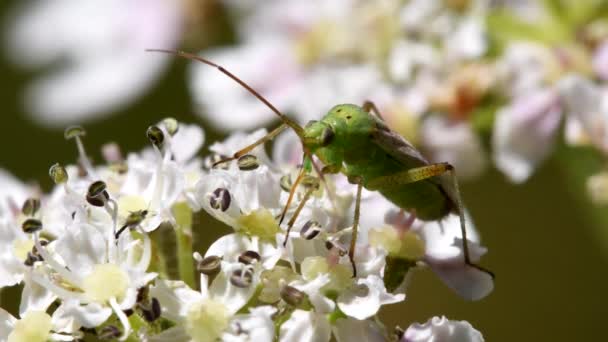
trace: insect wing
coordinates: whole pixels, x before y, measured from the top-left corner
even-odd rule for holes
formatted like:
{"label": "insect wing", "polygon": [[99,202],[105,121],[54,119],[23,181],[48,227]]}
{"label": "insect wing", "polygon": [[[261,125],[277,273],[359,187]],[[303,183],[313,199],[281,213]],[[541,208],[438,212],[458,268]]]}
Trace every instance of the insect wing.
{"label": "insect wing", "polygon": [[409,168],[428,165],[429,163],[420,153],[415,147],[399,134],[393,131],[380,119],[374,116],[375,128],[372,132],[371,137],[372,142],[404,165],[404,166]]}

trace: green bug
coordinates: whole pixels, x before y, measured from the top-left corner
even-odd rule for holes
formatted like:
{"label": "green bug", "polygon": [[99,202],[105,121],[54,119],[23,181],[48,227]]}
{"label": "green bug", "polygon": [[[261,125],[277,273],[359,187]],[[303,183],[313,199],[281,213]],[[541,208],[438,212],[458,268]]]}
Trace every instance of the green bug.
{"label": "green bug", "polygon": [[[287,127],[292,128],[301,141],[305,156],[304,165],[298,177],[292,186],[289,199],[285,209],[289,206],[296,188],[313,165],[323,181],[323,174],[332,173],[341,173],[348,177],[349,182],[357,185],[357,192],[353,225],[352,237],[348,254],[353,266],[353,273],[356,277],[354,253],[357,236],[362,188],[379,192],[386,198],[402,209],[412,212],[421,220],[440,220],[452,213],[459,214],[463,243],[464,263],[493,276],[491,272],[470,261],[465,225],[464,211],[454,169],[449,163],[431,163],[425,159],[415,147],[398,134],[388,128],[376,107],[372,102],[367,101],[361,106],[350,104],[342,104],[335,106],[319,121],[312,121],[302,127],[275,108],[272,104],[246,83],[222,67],[208,60],[187,52],[155,49],[150,51],[169,53],[201,62],[216,68],[241,85],[273,111],[281,119],[282,124],[269,133],[252,144],[236,152],[232,157],[221,160],[217,164],[237,159],[245,155],[258,146],[272,139]],[[309,196],[307,193],[288,224],[289,230],[305,201]],[[312,159],[313,154],[324,163],[324,167],[321,171]],[[284,209],[281,221],[286,213]]]}

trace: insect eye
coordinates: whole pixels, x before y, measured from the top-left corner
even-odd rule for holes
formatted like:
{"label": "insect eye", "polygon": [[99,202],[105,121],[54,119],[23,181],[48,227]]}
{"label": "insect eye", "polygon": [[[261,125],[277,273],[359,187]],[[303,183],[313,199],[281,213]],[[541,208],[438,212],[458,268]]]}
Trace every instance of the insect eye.
{"label": "insect eye", "polygon": [[330,127],[326,127],[323,131],[321,138],[321,146],[326,146],[330,144],[333,140],[335,136],[335,134],[332,128]]}

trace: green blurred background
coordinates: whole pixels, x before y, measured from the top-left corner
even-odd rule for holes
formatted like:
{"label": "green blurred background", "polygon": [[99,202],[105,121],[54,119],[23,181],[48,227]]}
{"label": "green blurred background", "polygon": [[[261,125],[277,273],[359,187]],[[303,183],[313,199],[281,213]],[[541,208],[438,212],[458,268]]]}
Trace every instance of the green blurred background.
{"label": "green blurred background", "polygon": [[[418,271],[404,303],[387,307],[382,313],[388,326],[398,324],[404,327],[415,321],[422,322],[434,315],[445,315],[449,318],[467,320],[483,333],[487,341],[560,341],[605,340],[604,320],[608,315],[606,272],[608,268],[608,215],[605,208],[596,208],[587,199],[584,186],[586,177],[600,168],[600,159],[592,151],[582,148],[572,149],[562,145],[554,156],[524,185],[516,186],[507,182],[503,176],[493,170],[481,178],[463,185],[464,197],[489,252],[482,262],[497,274],[495,291],[481,302],[466,302],[451,292],[428,270]],[[49,130],[31,123],[22,108],[20,93],[29,75],[12,67],[3,56],[0,62],[0,91],[2,102],[2,133],[0,137],[0,167],[7,169],[23,180],[39,182],[45,189],[49,189],[48,167],[55,162],[70,163],[76,158],[75,146],[63,140],[62,131]],[[193,113],[185,80],[185,62],[177,59],[170,70],[150,93],[124,110],[99,121],[86,124],[87,134],[85,144],[95,159],[100,160],[99,147],[107,141],[118,141],[124,151],[138,150],[147,143],[144,133],[147,126],[169,115],[182,121],[199,123],[205,127],[208,143],[222,137],[213,131]],[[200,216],[195,232],[198,249],[202,251],[211,241],[230,230],[206,216]],[[12,288],[2,293],[2,306],[16,313],[20,290]],[[3,20],[13,1],[1,1],[0,14]]]}

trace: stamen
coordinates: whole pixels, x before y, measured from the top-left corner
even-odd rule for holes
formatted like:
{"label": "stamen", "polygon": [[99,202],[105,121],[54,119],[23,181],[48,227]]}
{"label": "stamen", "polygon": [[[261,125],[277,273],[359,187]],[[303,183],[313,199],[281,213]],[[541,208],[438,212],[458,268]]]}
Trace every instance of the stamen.
{"label": "stamen", "polygon": [[100,340],[112,340],[118,338],[121,334],[119,328],[113,325],[108,325],[101,329],[97,336]]}
{"label": "stamen", "polygon": [[209,199],[211,208],[225,212],[230,206],[231,201],[231,197],[229,191],[224,188],[218,188],[213,191]]}
{"label": "stamen", "polygon": [[246,265],[250,265],[261,260],[261,255],[257,252],[252,250],[248,250],[243,253],[238,257],[238,261]]}
{"label": "stamen", "polygon": [[237,287],[242,288],[246,288],[250,286],[253,280],[253,272],[250,267],[244,267],[246,268],[236,270],[231,274],[230,280],[231,284]]}
{"label": "stamen", "polygon": [[41,245],[37,232],[34,235],[34,240],[37,251],[44,259],[47,264],[56,272],[66,280],[77,287],[82,288],[83,281],[76,275],[60,264],[46,251],[46,248]]}
{"label": "stamen", "polygon": [[179,123],[175,118],[169,117],[162,120],[161,123],[169,134],[172,136],[176,134],[178,132],[179,128]]}
{"label": "stamen", "polygon": [[71,126],[66,128],[64,132],[64,136],[66,140],[74,139],[76,143],[79,155],[79,159],[83,166],[89,176],[94,177],[96,176],[92,165],[87,155],[83,145],[81,137],[86,135],[86,131],[80,126]]}
{"label": "stamen", "polygon": [[66,170],[63,166],[58,163],[56,163],[50,167],[49,171],[49,175],[53,181],[56,185],[67,183],[68,179],[68,174]]}
{"label": "stamen", "polygon": [[315,238],[320,233],[322,228],[321,226],[317,221],[313,220],[308,220],[301,229],[300,232],[300,236],[305,239],[307,240],[311,240]]}
{"label": "stamen", "polygon": [[109,300],[110,304],[120,321],[123,326],[123,333],[119,340],[122,341],[126,340],[129,335],[131,331],[131,327],[128,318],[119,306],[114,297]]}

